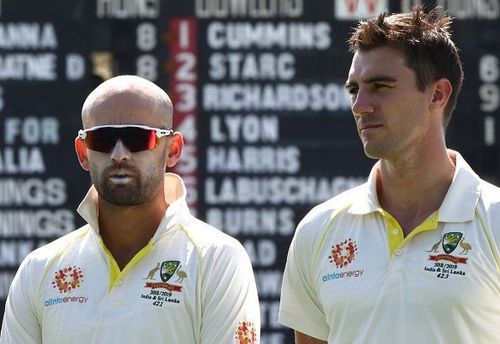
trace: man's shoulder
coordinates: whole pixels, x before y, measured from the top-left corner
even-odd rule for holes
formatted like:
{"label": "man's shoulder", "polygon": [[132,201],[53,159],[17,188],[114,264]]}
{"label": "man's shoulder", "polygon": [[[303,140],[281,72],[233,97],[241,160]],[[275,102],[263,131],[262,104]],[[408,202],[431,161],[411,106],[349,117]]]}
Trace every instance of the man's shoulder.
{"label": "man's shoulder", "polygon": [[88,224],[80,228],[62,236],[47,244],[36,249],[29,254],[25,259],[25,261],[29,261],[31,263],[43,265],[49,264],[50,262],[72,245],[86,235],[89,231]]}
{"label": "man's shoulder", "polygon": [[488,204],[496,205],[497,207],[500,206],[500,189],[499,187],[488,182],[484,180],[481,180],[481,196],[484,202]]}
{"label": "man's shoulder", "polygon": [[492,228],[496,229],[495,231],[500,234],[500,226],[497,224],[500,224],[500,188],[486,181],[481,180],[481,196],[479,205],[476,209],[480,217],[488,219],[491,224]]}
{"label": "man's shoulder", "polygon": [[181,229],[203,255],[211,251],[222,251],[226,250],[235,251],[244,251],[244,249],[240,242],[235,238],[225,233],[221,230],[191,215],[190,219],[181,225]]}
{"label": "man's shoulder", "polygon": [[300,222],[297,227],[297,235],[316,236],[323,232],[328,225],[331,219],[343,212],[348,210],[355,200],[359,199],[359,197],[366,197],[367,187],[366,183],[345,191],[322,203],[312,208]]}
{"label": "man's shoulder", "polygon": [[302,222],[306,221],[306,222],[325,217],[329,218],[333,214],[337,212],[347,208],[356,200],[360,197],[366,197],[366,184],[362,184],[354,188],[347,190],[320,204],[311,209],[304,218]]}

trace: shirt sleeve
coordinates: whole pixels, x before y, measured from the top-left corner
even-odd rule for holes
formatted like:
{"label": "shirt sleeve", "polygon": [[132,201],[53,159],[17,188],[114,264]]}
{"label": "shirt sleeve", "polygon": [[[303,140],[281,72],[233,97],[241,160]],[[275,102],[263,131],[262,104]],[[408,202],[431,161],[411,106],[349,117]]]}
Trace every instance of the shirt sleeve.
{"label": "shirt sleeve", "polygon": [[34,306],[31,302],[32,298],[30,294],[31,286],[30,282],[29,263],[28,257],[20,266],[14,278],[9,290],[9,294],[6,303],[5,310],[0,337],[0,344],[42,344],[41,330],[34,310]]}
{"label": "shirt sleeve", "polygon": [[326,341],[329,333],[329,327],[320,301],[317,294],[316,283],[313,279],[314,274],[313,267],[313,262],[315,255],[311,238],[307,235],[303,224],[301,223],[298,227],[290,246],[284,273],[281,294],[279,316],[278,320],[281,324],[308,335]]}
{"label": "shirt sleeve", "polygon": [[260,334],[260,314],[257,291],[253,272],[250,260],[245,250],[237,241],[218,247],[212,257],[206,257],[202,289],[202,309],[201,344],[248,343],[254,344],[259,342]]}

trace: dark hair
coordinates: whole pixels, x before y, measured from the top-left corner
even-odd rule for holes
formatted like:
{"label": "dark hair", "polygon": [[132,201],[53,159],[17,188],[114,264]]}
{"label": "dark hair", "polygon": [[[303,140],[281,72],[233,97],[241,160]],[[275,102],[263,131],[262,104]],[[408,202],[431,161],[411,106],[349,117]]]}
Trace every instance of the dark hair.
{"label": "dark hair", "polygon": [[421,6],[417,6],[409,13],[388,15],[387,13],[382,13],[377,17],[361,22],[354,29],[348,41],[349,51],[353,53],[357,51],[365,51],[384,46],[392,47],[402,52],[407,66],[415,72],[417,87],[422,92],[433,82],[441,78],[445,78],[449,80],[452,86],[452,92],[449,100],[444,110],[443,124],[446,128],[456,104],[458,95],[462,85],[463,77],[462,63],[458,54],[458,50],[451,39],[450,26],[452,22],[452,18],[435,8],[426,14]]}

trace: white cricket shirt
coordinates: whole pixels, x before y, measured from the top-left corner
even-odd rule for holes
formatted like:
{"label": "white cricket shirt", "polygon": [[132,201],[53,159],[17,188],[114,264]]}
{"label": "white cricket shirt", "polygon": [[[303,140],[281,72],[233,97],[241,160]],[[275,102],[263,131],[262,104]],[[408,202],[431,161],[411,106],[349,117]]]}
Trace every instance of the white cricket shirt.
{"label": "white cricket shirt", "polygon": [[238,241],[190,215],[185,199],[186,191],[182,180],[175,174],[165,174],[165,195],[169,206],[153,238],[121,271],[100,238],[97,217],[97,193],[93,186],[77,210],[89,224],[31,253],[22,263],[11,286],[2,327],[0,343],[73,343],[182,343],[256,343],[260,334],[260,318],[258,300],[254,277],[249,257]]}
{"label": "white cricket shirt", "polygon": [[314,208],[299,225],[290,247],[284,275],[279,318],[280,323],[310,336],[334,343],[500,343],[500,272],[499,267],[500,221],[500,189],[481,180],[458,153],[449,152],[456,162],[454,179],[440,208],[405,238],[398,222],[380,207],[377,197],[375,181],[376,167],[372,171],[367,183],[346,192]]}

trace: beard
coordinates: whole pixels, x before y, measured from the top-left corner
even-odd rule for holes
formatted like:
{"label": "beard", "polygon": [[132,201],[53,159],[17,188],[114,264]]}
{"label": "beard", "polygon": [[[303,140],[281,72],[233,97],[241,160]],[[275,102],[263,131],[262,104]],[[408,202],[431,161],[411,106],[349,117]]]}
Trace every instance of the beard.
{"label": "beard", "polygon": [[[133,166],[129,166],[125,164],[114,165],[105,169],[99,173],[95,166],[90,169],[90,173],[91,179],[99,195],[108,203],[119,206],[134,206],[149,202],[154,199],[159,192],[163,193],[164,166],[162,161],[141,170]],[[132,180],[125,184],[116,184],[110,178],[117,173],[126,173]]]}

